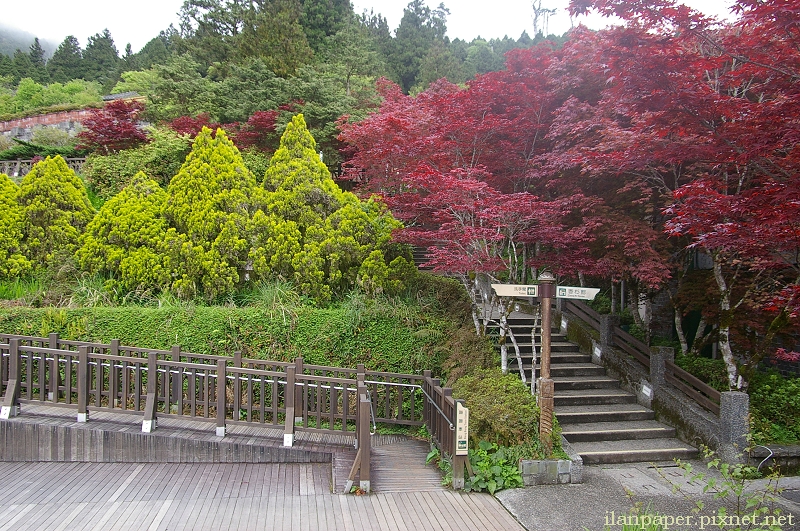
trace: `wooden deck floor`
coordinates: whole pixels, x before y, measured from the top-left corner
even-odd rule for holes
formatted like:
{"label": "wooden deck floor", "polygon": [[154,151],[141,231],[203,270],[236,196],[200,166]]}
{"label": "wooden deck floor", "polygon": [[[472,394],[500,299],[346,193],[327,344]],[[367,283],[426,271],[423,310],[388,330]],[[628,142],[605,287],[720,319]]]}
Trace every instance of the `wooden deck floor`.
{"label": "wooden deck floor", "polygon": [[219,531],[340,529],[345,530],[502,530],[525,530],[493,497],[483,494],[461,494],[440,488],[436,489],[399,492],[384,491],[365,496],[335,494],[331,492],[331,470],[329,464],[227,464],[9,463],[0,463],[0,495],[3,501],[0,511],[0,530],[165,530],[210,530]]}

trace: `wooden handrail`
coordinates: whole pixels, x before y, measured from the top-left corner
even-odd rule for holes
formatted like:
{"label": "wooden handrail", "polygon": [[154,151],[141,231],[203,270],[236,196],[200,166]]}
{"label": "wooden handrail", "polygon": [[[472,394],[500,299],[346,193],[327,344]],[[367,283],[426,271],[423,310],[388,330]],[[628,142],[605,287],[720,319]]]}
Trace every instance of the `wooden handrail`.
{"label": "wooden handrail", "polygon": [[[719,415],[720,392],[676,365],[672,362],[666,361],[666,370],[665,379],[699,404],[713,413]],[[650,350],[648,345],[623,330],[616,325],[612,330],[612,339],[613,345],[630,355],[645,367],[648,372],[650,371]],[[600,315],[583,302],[570,300],[566,301],[565,309],[600,333]]]}

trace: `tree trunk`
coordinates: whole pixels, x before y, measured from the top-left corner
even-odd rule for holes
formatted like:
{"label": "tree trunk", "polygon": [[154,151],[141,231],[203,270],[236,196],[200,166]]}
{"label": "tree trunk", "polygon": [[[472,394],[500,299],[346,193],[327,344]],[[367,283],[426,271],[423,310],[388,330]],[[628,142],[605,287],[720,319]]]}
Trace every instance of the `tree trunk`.
{"label": "tree trunk", "polygon": [[674,322],[681,348],[681,355],[687,355],[689,351],[688,344],[685,334],[682,327],[682,314],[677,307],[673,303],[674,313]]}
{"label": "tree trunk", "polygon": [[729,385],[731,389],[743,390],[745,386],[743,381],[739,374],[730,343],[730,324],[731,316],[730,291],[724,278],[722,270],[722,260],[719,253],[714,253],[714,276],[720,291],[720,307],[721,313],[718,334],[718,341],[721,354],[726,366],[728,374]]}

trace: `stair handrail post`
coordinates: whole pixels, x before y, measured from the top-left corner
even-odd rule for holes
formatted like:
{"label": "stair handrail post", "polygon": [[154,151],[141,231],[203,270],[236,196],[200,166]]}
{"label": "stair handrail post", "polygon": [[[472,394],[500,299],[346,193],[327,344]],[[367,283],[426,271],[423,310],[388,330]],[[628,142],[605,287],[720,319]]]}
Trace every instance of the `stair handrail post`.
{"label": "stair handrail post", "polygon": [[158,383],[159,378],[158,369],[158,363],[157,352],[148,352],[147,363],[147,375],[146,398],[145,408],[142,423],[142,433],[150,433],[157,428]]}
{"label": "stair handrail post", "polygon": [[675,358],[674,349],[670,347],[651,347],[650,352],[650,382],[655,392],[666,383],[666,362],[669,361],[673,363]]}
{"label": "stair handrail post", "polygon": [[538,295],[540,300],[542,336],[541,340],[542,346],[540,375],[538,387],[539,393],[538,399],[540,411],[540,439],[547,453],[550,454],[552,450],[552,436],[554,401],[554,383],[550,374],[551,342],[551,333],[552,319],[551,312],[552,300],[555,296],[555,278],[548,270],[540,274]]}
{"label": "stair handrail post", "polygon": [[619,325],[620,319],[618,315],[601,315],[599,323],[600,343],[602,349],[613,348],[614,344],[614,328]]}
{"label": "stair handrail post", "polygon": [[719,418],[720,440],[718,451],[721,461],[728,463],[742,463],[746,458],[746,452],[748,444],[749,424],[749,396],[746,392],[734,391],[720,393],[720,414]]}

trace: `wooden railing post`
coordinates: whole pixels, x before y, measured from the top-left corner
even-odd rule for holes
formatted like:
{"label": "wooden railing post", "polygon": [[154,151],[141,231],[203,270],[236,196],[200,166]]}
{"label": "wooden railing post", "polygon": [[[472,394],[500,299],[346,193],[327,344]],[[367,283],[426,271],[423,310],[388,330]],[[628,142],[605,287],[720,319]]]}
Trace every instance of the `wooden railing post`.
{"label": "wooden railing post", "polygon": [[[119,407],[120,380],[119,375],[115,360],[109,360],[109,407]],[[110,343],[110,347],[109,351],[111,355],[118,356],[120,349],[120,339],[112,339]]]}
{"label": "wooden railing post", "polygon": [[[293,386],[294,394],[294,415],[293,422],[298,423],[302,423],[305,415],[303,398],[304,387],[300,386]],[[295,360],[295,377],[303,375],[304,367],[304,361],[302,357],[297,357]]]}
{"label": "wooden railing post", "polygon": [[431,412],[430,400],[426,397],[430,395],[430,390],[431,370],[424,370],[422,383],[423,393],[423,423],[430,432]]}
{"label": "wooden railing post", "polygon": [[295,389],[295,381],[296,367],[289,364],[286,368],[286,386],[284,394],[285,408],[285,416],[284,447],[290,447],[293,445],[294,435],[295,411],[295,400],[296,396]]}
{"label": "wooden railing post", "polygon": [[[217,408],[216,415],[217,419],[216,426],[216,435],[219,437],[224,437],[226,430],[225,422],[226,418],[226,364],[225,360],[217,360]],[[234,408],[234,417],[238,411]]]}
{"label": "wooden railing post", "polygon": [[370,492],[370,456],[371,452],[370,429],[370,416],[372,404],[368,396],[366,385],[362,382],[358,385],[359,393],[359,402],[358,423],[359,427],[358,440],[358,446],[361,456],[359,476],[359,485],[361,489],[368,493]]}
{"label": "wooden railing post", "polygon": [[0,418],[5,419],[12,417],[18,416],[20,412],[19,401],[21,370],[21,366],[19,348],[19,339],[9,339],[9,368],[8,381],[0,414]]}
{"label": "wooden railing post", "polygon": [[[234,372],[233,377],[233,403],[232,407],[233,411],[233,418],[238,419],[238,412],[241,408],[242,401],[241,400],[241,383],[242,385],[239,372]],[[242,368],[242,355],[241,351],[235,351],[234,354],[233,366],[236,368]]]}
{"label": "wooden railing post", "polygon": [[89,416],[88,405],[90,388],[89,381],[89,377],[90,371],[88,355],[88,347],[81,345],[78,351],[77,388],[77,397],[78,405],[77,422],[82,423],[88,421]]}
{"label": "wooden railing post", "polygon": [[[435,404],[440,410],[442,407],[440,391],[440,379],[434,377],[431,381],[431,388],[430,393]],[[441,414],[436,411],[433,415],[433,421],[431,424],[431,433],[437,441],[441,442],[441,432],[442,418]]]}
{"label": "wooden railing post", "polygon": [[142,432],[149,433],[156,429],[157,425],[157,418],[156,414],[158,398],[158,383],[159,377],[157,365],[157,354],[151,351],[148,355],[147,384],[147,392],[146,401],[142,426]]}
{"label": "wooden railing post", "polygon": [[[171,381],[170,396],[171,394],[169,404],[178,404],[178,398],[182,393],[182,370],[180,366],[176,366],[175,369],[177,372],[176,376],[171,374],[173,369],[167,367],[166,375],[166,383]],[[171,348],[171,360],[174,362],[180,362],[181,348],[178,344]]]}
{"label": "wooden railing post", "polygon": [[[50,369],[50,377],[48,393],[48,399],[57,404],[59,400],[59,387],[61,383],[59,365],[59,354],[53,354]],[[59,333],[50,333],[48,338],[49,340],[49,348],[57,351],[59,344]]]}
{"label": "wooden railing post", "polygon": [[353,485],[357,474],[359,477],[359,488],[368,494],[371,489],[371,484],[370,477],[371,473],[370,464],[371,448],[370,417],[372,405],[369,396],[367,386],[361,379],[357,384],[356,441],[357,453],[349,474],[345,487],[345,491],[349,492]]}

